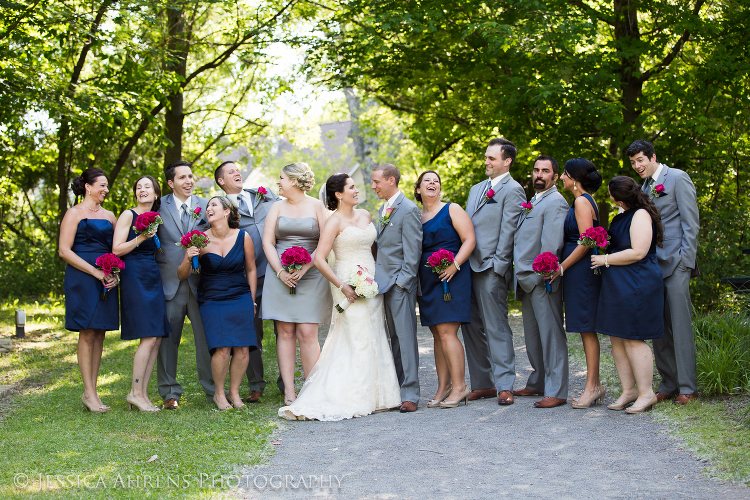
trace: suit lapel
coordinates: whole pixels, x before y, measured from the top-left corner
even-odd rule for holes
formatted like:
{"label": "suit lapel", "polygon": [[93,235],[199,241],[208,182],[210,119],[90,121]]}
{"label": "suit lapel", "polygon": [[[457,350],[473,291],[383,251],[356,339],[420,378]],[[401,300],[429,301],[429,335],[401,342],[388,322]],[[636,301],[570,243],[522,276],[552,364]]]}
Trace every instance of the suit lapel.
{"label": "suit lapel", "polygon": [[171,194],[166,197],[165,202],[166,207],[167,211],[175,225],[178,231],[178,233],[182,234],[182,229],[181,222],[176,218],[176,211],[179,210],[176,206],[176,202],[173,194]]}
{"label": "suit lapel", "polygon": [[[397,211],[403,198],[403,193],[399,193],[399,194],[390,213],[389,221],[385,225],[381,227],[378,237],[380,237],[387,227],[391,224],[390,220],[392,219],[394,215]],[[381,207],[381,218],[383,217],[382,213],[384,212],[383,207]]]}
{"label": "suit lapel", "polygon": [[[494,194],[493,199],[499,194],[504,187],[507,182],[512,178],[508,175],[495,186],[496,189]],[[486,203],[482,203],[484,197],[480,195],[477,203],[477,207],[472,215],[472,216],[476,214]],[[490,183],[490,189],[495,189],[492,188]],[[485,190],[482,187],[481,191]]]}
{"label": "suit lapel", "polygon": [[[556,186],[553,186],[536,201],[533,205],[532,211],[537,209],[538,206],[546,197],[555,192],[558,192]],[[519,219],[518,227],[520,227],[525,220],[529,212],[525,212]]]}
{"label": "suit lapel", "polygon": [[194,230],[196,224],[200,219],[203,214],[203,210],[201,206],[201,211],[198,218],[194,217],[194,210],[200,206],[200,200],[196,195],[191,195],[191,201],[192,211],[189,217],[188,232]]}

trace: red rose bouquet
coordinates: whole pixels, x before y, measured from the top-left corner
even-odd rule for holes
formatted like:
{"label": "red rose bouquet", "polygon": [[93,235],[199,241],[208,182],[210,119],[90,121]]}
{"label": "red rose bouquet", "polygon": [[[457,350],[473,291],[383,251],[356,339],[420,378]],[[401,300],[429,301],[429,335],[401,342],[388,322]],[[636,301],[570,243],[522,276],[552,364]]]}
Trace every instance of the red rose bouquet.
{"label": "red rose bouquet", "polygon": [[559,261],[557,256],[550,252],[543,252],[534,259],[532,266],[533,271],[545,278],[545,288],[548,293],[551,292],[551,285],[550,280],[552,276],[559,268]]}
{"label": "red rose bouquet", "polygon": [[[125,268],[125,264],[119,257],[112,253],[107,253],[98,257],[95,261],[96,266],[102,270],[107,275],[117,275],[121,270]],[[103,290],[100,296],[100,300],[107,300],[108,289],[103,284]]]}
{"label": "red rose bouquet", "polygon": [[158,236],[155,234],[159,225],[163,223],[163,221],[159,213],[151,211],[138,215],[133,225],[133,229],[136,235],[146,232],[147,233],[154,233],[153,239],[157,249],[161,253],[163,253]]}
{"label": "red rose bouquet", "polygon": [[[306,264],[311,262],[311,256],[305,248],[298,246],[293,246],[283,252],[280,257],[282,268],[289,273],[300,270]],[[290,287],[290,294],[296,294],[296,290],[294,287]]]}
{"label": "red rose bouquet", "polygon": [[[452,264],[454,263],[455,255],[449,251],[442,248],[432,253],[428,258],[425,267],[432,267],[432,271],[438,274],[442,273],[446,269]],[[448,286],[448,281],[442,281],[444,296],[444,301],[451,301],[452,299]]]}
{"label": "red rose bouquet", "polygon": [[[599,255],[599,249],[605,250],[609,243],[610,236],[607,231],[601,227],[591,227],[584,232],[580,237],[577,244],[592,248],[595,255]],[[600,268],[594,270],[595,274],[601,274]]]}
{"label": "red rose bouquet", "polygon": [[[210,241],[206,234],[198,230],[194,230],[182,236],[180,241],[175,244],[180,245],[185,249],[192,246],[199,248],[205,248],[210,242]],[[191,260],[192,273],[200,273],[199,262],[198,256],[194,256]]]}

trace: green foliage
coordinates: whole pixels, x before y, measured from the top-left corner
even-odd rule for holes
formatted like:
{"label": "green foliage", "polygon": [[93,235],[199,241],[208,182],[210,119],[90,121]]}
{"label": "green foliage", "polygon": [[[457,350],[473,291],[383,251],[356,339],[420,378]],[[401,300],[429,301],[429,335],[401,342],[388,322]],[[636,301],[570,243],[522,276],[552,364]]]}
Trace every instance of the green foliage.
{"label": "green foliage", "polygon": [[3,256],[2,265],[0,265],[0,298],[10,297],[14,298],[26,296],[46,296],[51,293],[60,294],[63,290],[63,267],[53,247],[45,246],[36,246],[24,240],[16,238],[2,244]]}
{"label": "green foliage", "polygon": [[701,393],[708,395],[741,393],[750,390],[750,316],[745,312],[739,314],[728,312],[726,313],[712,313],[696,317],[693,324],[695,332],[698,380]]}

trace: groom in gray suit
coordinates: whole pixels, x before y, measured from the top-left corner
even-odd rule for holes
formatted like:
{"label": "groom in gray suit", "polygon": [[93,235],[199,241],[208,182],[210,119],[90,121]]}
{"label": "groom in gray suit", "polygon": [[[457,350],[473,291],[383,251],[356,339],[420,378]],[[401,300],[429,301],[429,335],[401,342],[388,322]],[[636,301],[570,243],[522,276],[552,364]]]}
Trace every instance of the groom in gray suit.
{"label": "groom in gray suit", "polygon": [[163,221],[157,231],[164,253],[156,253],[156,260],[160,271],[166,302],[166,312],[172,331],[168,337],[162,340],[159,350],[157,369],[158,390],[164,401],[164,409],[177,409],[182,392],[182,387],[176,379],[178,353],[185,317],[190,317],[194,336],[198,377],[208,401],[212,400],[215,391],[211,368],[210,356],[196,299],[199,275],[194,273],[187,281],[180,281],[177,276],[177,268],[183,259],[184,250],[175,244],[180,241],[182,235],[194,230],[203,230],[206,224],[204,216],[207,200],[192,194],[194,179],[190,163],[185,161],[175,161],[165,169],[166,180],[173,193],[162,197],[159,212]]}
{"label": "groom in gray suit", "polygon": [[[250,352],[250,359],[247,370],[248,386],[250,392],[246,402],[253,403],[258,402],[265,388],[264,371],[262,356],[263,321],[260,316],[264,278],[268,262],[262,247],[262,237],[265,219],[272,204],[280,199],[269,190],[265,188],[265,194],[257,192],[261,187],[257,189],[243,189],[243,181],[241,172],[235,163],[231,161],[224,161],[215,171],[214,175],[217,185],[225,192],[227,197],[237,206],[240,216],[240,223],[239,228],[247,232],[250,236],[254,245],[257,274],[257,284],[255,302],[254,328],[257,338],[258,349]],[[277,382],[283,394],[283,384],[280,376]]]}
{"label": "groom in gray suit", "polygon": [[657,257],[664,280],[664,337],[653,341],[656,366],[662,378],[657,394],[657,400],[662,401],[676,396],[675,402],[683,404],[698,398],[695,342],[691,316],[692,308],[689,287],[689,281],[693,272],[697,267],[697,239],[699,227],[699,216],[695,187],[688,174],[683,171],[658,163],[653,145],[646,140],[637,140],[630,145],[626,151],[632,166],[644,181],[642,188],[652,199],[659,210],[664,228],[663,247],[657,247]]}
{"label": "groom in gray suit", "polygon": [[515,357],[512,334],[508,321],[507,294],[513,279],[513,243],[522,203],[526,201],[524,190],[510,175],[509,170],[515,161],[517,150],[513,143],[505,139],[492,139],[489,143],[485,155],[485,174],[490,178],[471,187],[466,207],[475,229],[476,245],[469,259],[472,278],[471,309],[471,324],[462,324],[472,389],[469,400],[498,396],[498,405],[509,405],[514,403],[512,391],[515,378]]}
{"label": "groom in gray suit", "polygon": [[372,174],[372,188],[379,198],[387,201],[379,210],[375,280],[383,297],[387,328],[390,339],[398,379],[401,386],[402,413],[416,411],[419,398],[417,327],[415,307],[418,281],[418,268],[421,256],[422,234],[421,212],[399,189],[400,171],[392,163],[376,166]]}
{"label": "groom in gray suit", "polygon": [[534,163],[533,178],[536,195],[531,199],[532,208],[524,211],[520,218],[514,241],[515,286],[516,294],[521,300],[527,354],[533,370],[524,389],[513,392],[516,396],[544,395],[542,399],[534,403],[535,408],[550,408],[566,404],[568,392],[568,354],[566,334],[563,325],[563,313],[561,280],[554,280],[551,292],[547,292],[543,277],[534,272],[532,267],[535,257],[544,252],[550,252],[559,257],[564,244],[564,222],[569,209],[568,204],[555,186],[558,175],[558,163],[553,157],[539,156]]}

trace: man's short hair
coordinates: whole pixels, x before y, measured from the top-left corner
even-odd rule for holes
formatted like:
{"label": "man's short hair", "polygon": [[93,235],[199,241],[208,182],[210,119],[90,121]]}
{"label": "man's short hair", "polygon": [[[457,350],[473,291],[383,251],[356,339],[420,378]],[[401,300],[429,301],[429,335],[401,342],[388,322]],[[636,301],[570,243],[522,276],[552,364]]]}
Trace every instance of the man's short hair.
{"label": "man's short hair", "polygon": [[173,181],[175,176],[175,171],[177,167],[182,166],[186,166],[192,169],[191,163],[183,160],[178,160],[168,165],[165,169],[165,177],[167,181]]}
{"label": "man's short hair", "polygon": [[517,149],[516,145],[512,142],[506,139],[500,138],[494,138],[489,141],[488,146],[501,146],[501,159],[506,160],[504,159],[510,158],[512,159],[510,166],[514,165],[517,155]]}
{"label": "man's short hair", "polygon": [[642,153],[650,159],[656,154],[653,144],[648,141],[640,139],[635,141],[626,149],[625,153],[628,157],[632,157]]}
{"label": "man's short hair", "polygon": [[372,171],[382,171],[384,177],[389,178],[393,177],[397,186],[399,184],[401,175],[399,169],[395,165],[388,163],[385,164],[382,164],[375,167]]}
{"label": "man's short hair", "polygon": [[558,174],[558,172],[559,166],[557,161],[554,157],[542,155],[541,155],[536,158],[534,164],[538,161],[548,161],[551,163],[553,171],[554,174]]}
{"label": "man's short hair", "polygon": [[218,180],[220,179],[219,178],[223,177],[223,167],[230,163],[233,164],[236,162],[232,161],[224,161],[215,169],[214,176],[216,184],[219,185]]}

